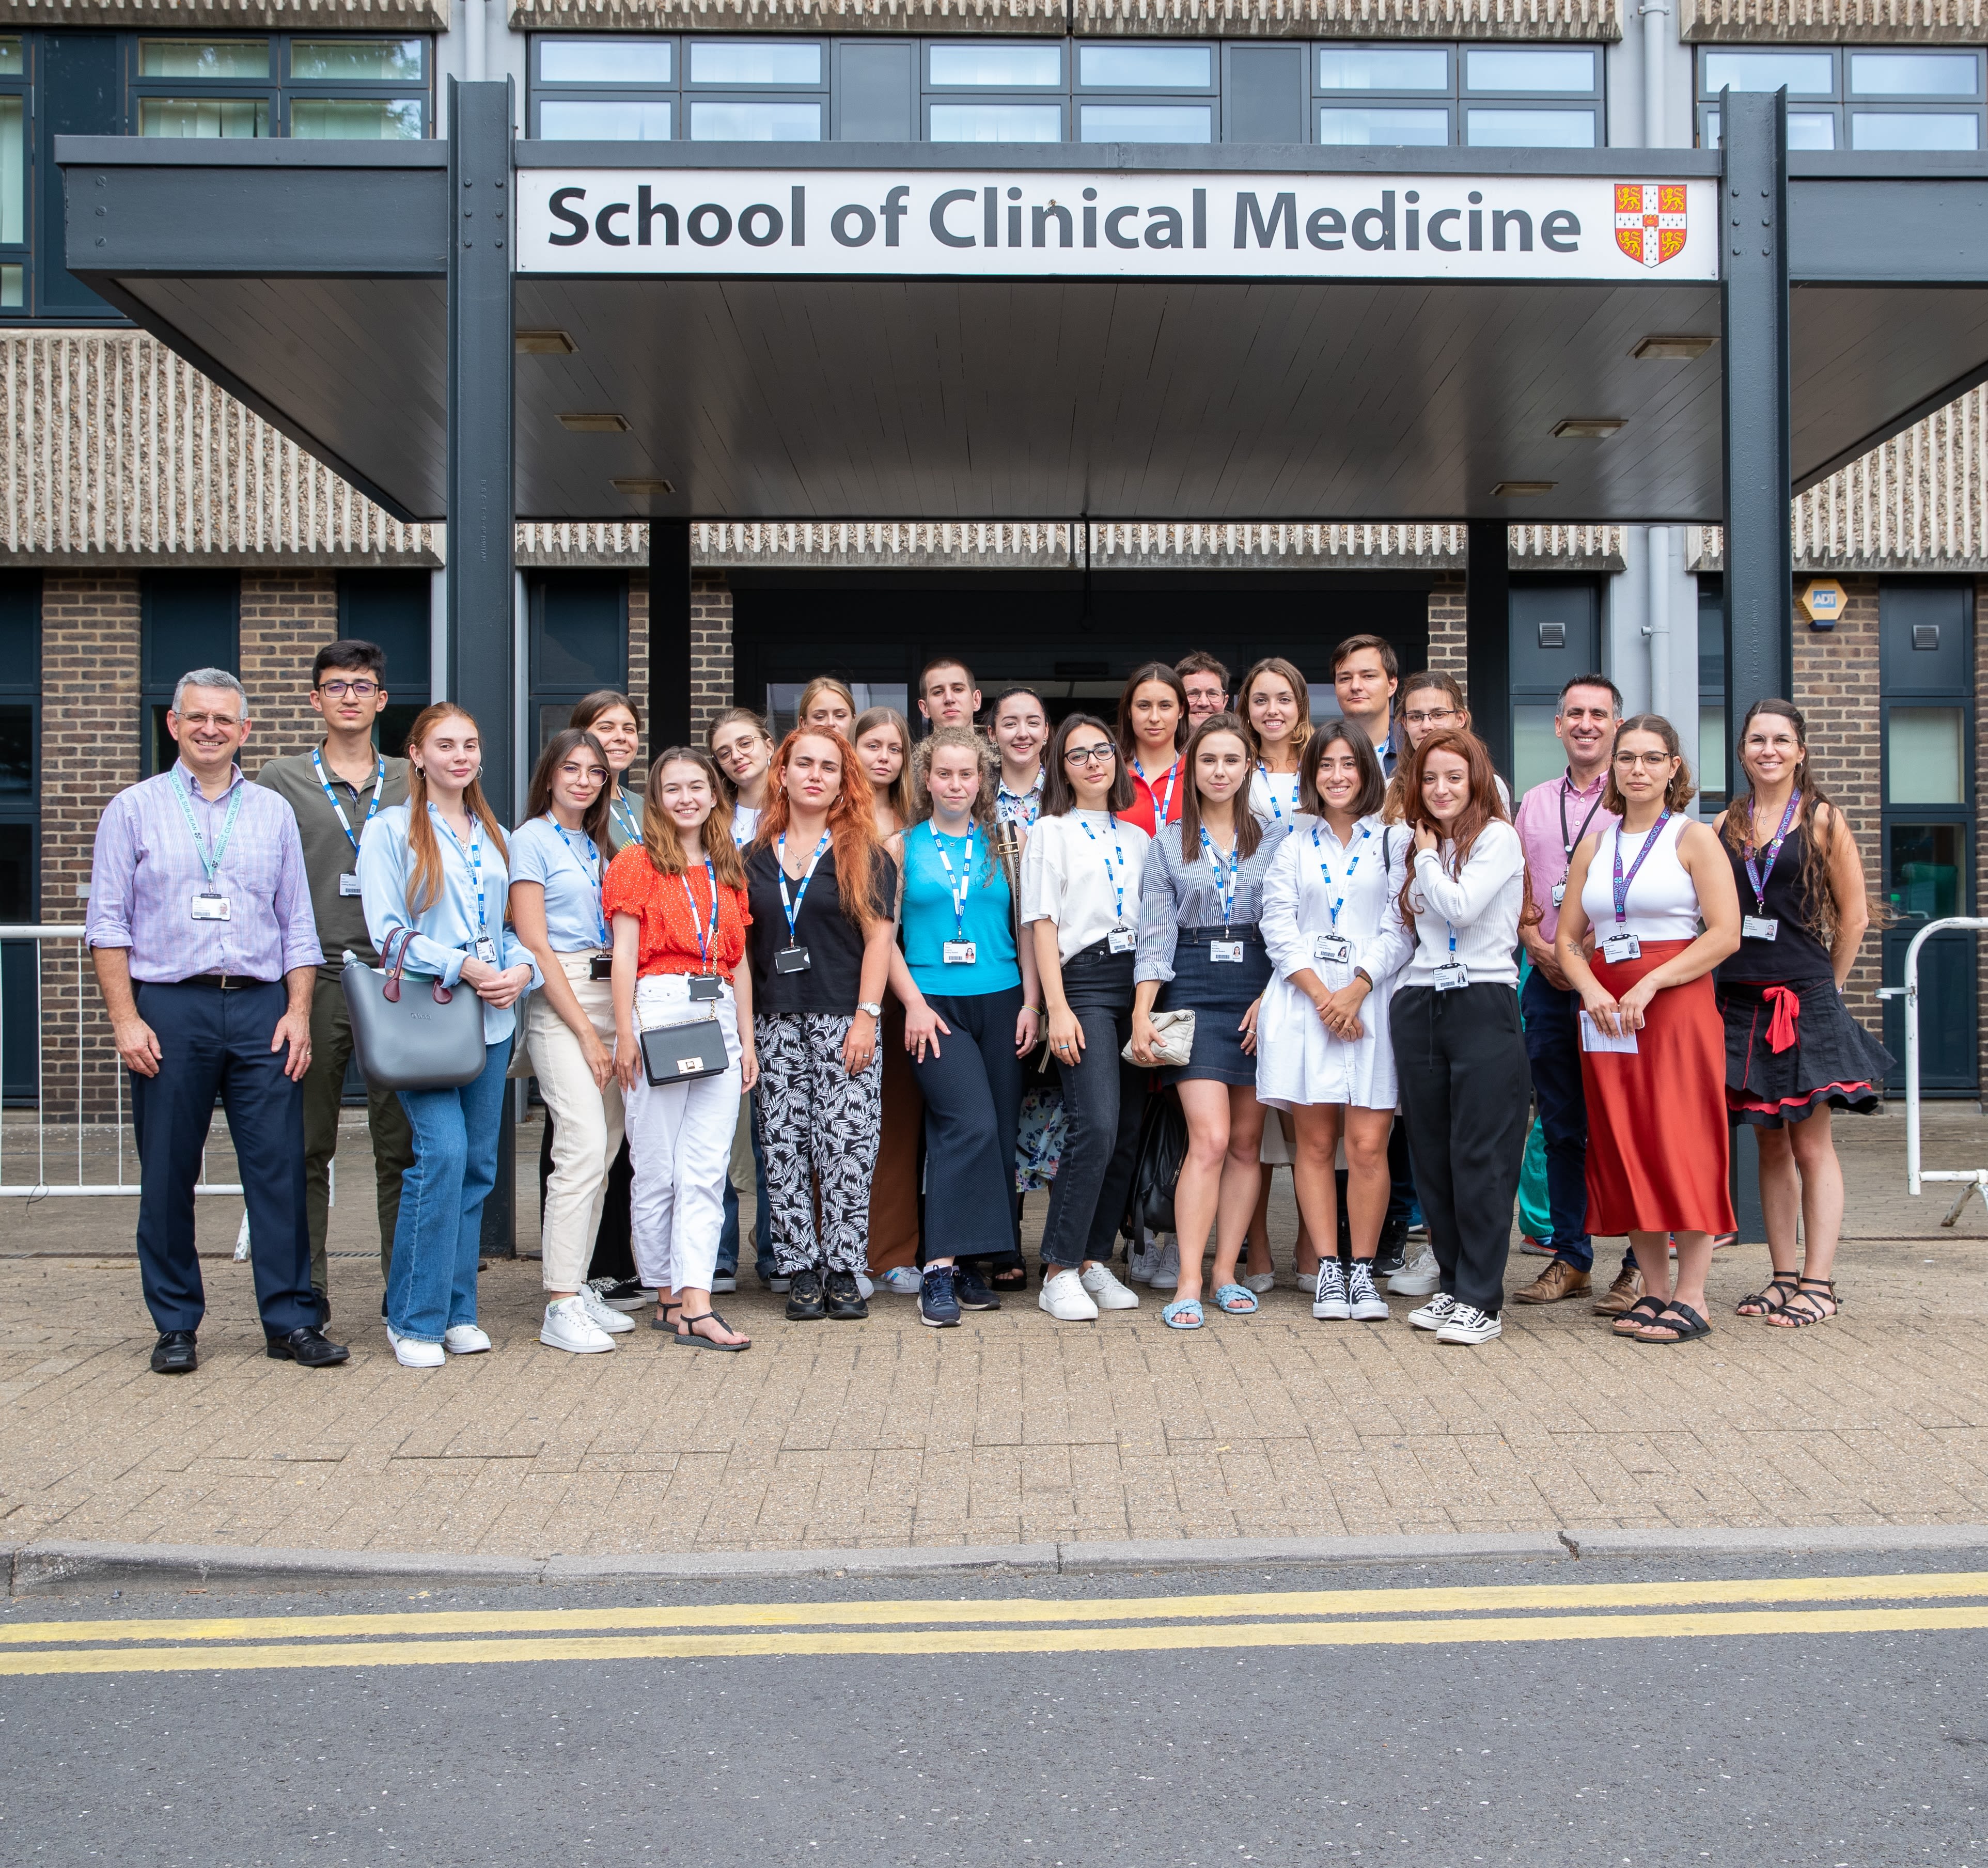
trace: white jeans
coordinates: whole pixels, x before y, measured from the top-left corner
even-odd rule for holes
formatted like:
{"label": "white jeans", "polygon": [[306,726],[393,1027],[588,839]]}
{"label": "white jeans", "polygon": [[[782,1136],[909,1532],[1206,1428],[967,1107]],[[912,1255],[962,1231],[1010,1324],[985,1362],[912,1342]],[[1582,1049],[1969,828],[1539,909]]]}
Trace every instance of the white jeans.
{"label": "white jeans", "polygon": [[[624,1100],[618,1084],[612,1076],[604,1090],[597,1086],[577,1038],[542,991],[532,994],[526,1012],[526,1045],[554,1127],[552,1172],[547,1183],[542,1231],[542,1282],[546,1290],[576,1291],[584,1279],[600,1221],[609,1169],[620,1147],[624,1124]],[[556,955],[581,1008],[611,1052],[615,1037],[610,985],[589,979],[590,954]]]}
{"label": "white jeans", "polygon": [[[627,1125],[633,1175],[631,1198],[634,1257],[642,1283],[657,1289],[710,1289],[723,1222],[723,1198],[742,1090],[733,991],[727,984],[714,1007],[731,1063],[725,1072],[685,1083],[651,1086],[641,1071],[627,1099]],[[692,1012],[686,979],[678,975],[651,975],[638,980],[634,1004],[638,1029],[685,1022]]]}

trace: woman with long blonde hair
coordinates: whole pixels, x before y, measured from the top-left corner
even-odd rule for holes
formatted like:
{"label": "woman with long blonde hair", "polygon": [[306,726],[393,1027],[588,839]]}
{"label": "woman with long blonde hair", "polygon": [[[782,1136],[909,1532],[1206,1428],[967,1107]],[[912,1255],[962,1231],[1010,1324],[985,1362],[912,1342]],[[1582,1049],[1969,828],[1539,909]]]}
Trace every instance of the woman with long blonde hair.
{"label": "woman with long blonde hair", "polygon": [[871,780],[874,796],[873,809],[879,836],[888,840],[912,821],[915,809],[912,745],[909,725],[904,716],[892,708],[881,706],[867,708],[857,718],[850,735],[859,760]]}
{"label": "woman with long blonde hair", "polygon": [[377,951],[404,943],[404,965],[453,991],[468,988],[482,1002],[485,1061],[480,1075],[462,1087],[400,1091],[414,1136],[414,1163],[404,1175],[385,1306],[388,1336],[403,1366],[439,1367],[446,1356],[489,1351],[492,1340],[477,1325],[477,1278],[482,1205],[495,1183],[505,1076],[520,995],[543,976],[508,920],[509,853],[503,831],[481,792],[482,746],[476,721],[462,708],[445,701],[422,710],[409,731],[409,801],[382,811],[362,845],[358,866],[368,931]]}
{"label": "woman with long blonde hair", "polygon": [[1299,812],[1299,762],[1303,749],[1312,735],[1308,683],[1295,664],[1280,656],[1260,659],[1244,674],[1234,711],[1241,720],[1253,768],[1248,795],[1248,807],[1259,818],[1290,828]]}
{"label": "woman with long blonde hair", "polygon": [[853,690],[840,679],[827,674],[814,677],[803,689],[796,711],[796,728],[816,727],[834,731],[846,738],[853,739],[857,709]]}

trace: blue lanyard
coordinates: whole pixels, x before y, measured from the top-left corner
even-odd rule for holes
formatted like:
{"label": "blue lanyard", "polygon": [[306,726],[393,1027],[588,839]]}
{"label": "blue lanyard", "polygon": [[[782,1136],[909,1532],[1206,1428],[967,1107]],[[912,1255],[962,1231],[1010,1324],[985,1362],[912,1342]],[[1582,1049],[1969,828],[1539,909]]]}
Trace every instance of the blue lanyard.
{"label": "blue lanyard", "polygon": [[[1166,782],[1166,789],[1163,799],[1155,799],[1155,833],[1168,822],[1172,800],[1181,769],[1181,761],[1177,758],[1163,775]],[[1146,779],[1141,762],[1135,754],[1132,761],[1134,770],[1151,796],[1153,785]]]}
{"label": "blue lanyard", "polygon": [[190,829],[194,845],[210,888],[211,888],[246,792],[246,782],[237,782],[230,806],[210,857],[178,771],[171,773],[172,789]]}
{"label": "blue lanyard", "polygon": [[1204,826],[1199,830],[1202,849],[1209,862],[1222,905],[1225,931],[1231,925],[1239,870],[1239,837],[1232,845],[1227,859],[1222,860]]}
{"label": "blue lanyard", "polygon": [[[698,928],[701,971],[708,974],[711,970],[710,954],[715,945],[719,916],[719,899],[717,893],[714,863],[708,856],[704,860],[711,894],[711,910],[708,926],[699,926],[698,908],[687,874],[679,874],[691,907],[694,927]],[[789,914],[790,932],[793,916]]]}
{"label": "blue lanyard", "polygon": [[1330,903],[1329,910],[1331,926],[1336,935],[1337,918],[1345,899],[1345,891],[1359,865],[1365,843],[1371,839],[1371,827],[1364,828],[1344,880],[1336,883],[1320,846],[1319,829],[1316,823],[1310,833],[1312,845],[1329,893],[1337,887],[1340,893]]}
{"label": "blue lanyard", "polygon": [[971,825],[965,836],[962,876],[955,885],[949,857],[935,824],[927,820],[934,846],[945,871],[948,888],[955,910],[955,939],[963,941],[964,909],[970,886],[973,850],[973,839]]}
{"label": "blue lanyard", "polygon": [[643,841],[642,826],[617,782],[610,796],[609,806],[610,817],[622,835],[621,840],[627,843],[639,843]]}
{"label": "blue lanyard", "polygon": [[[1115,818],[1113,821],[1114,835],[1114,849],[1116,853],[1117,866],[1114,870],[1113,858],[1100,854],[1107,876],[1114,887],[1117,926],[1124,926],[1124,895],[1123,880],[1127,867]],[[1097,839],[1087,820],[1080,816],[1077,821],[1094,846],[1097,846]]]}
{"label": "blue lanyard", "polygon": [[562,825],[548,812],[546,820],[551,824],[587,877],[594,893],[600,945],[604,948],[610,944],[602,899],[600,853],[590,838],[582,833],[586,844],[587,858],[594,866],[588,870]]}
{"label": "blue lanyard", "polygon": [[1625,876],[1621,853],[1621,826],[1618,824],[1614,843],[1613,887],[1615,921],[1619,927],[1625,924],[1627,895],[1637,873],[1670,820],[1672,813],[1668,810],[1662,812],[1645,839],[1640,851]]}
{"label": "blue lanyard", "polygon": [[311,756],[318,780],[355,853],[359,850],[363,836],[379,809],[386,778],[384,755],[379,755],[377,771],[370,804],[359,833],[355,834],[345,812],[329,780],[318,748],[313,748]]}
{"label": "blue lanyard", "polygon": [[1757,913],[1764,914],[1766,887],[1780,853],[1792,826],[1800,802],[1801,795],[1798,790],[1792,792],[1777,831],[1764,850],[1764,864],[1756,868],[1753,847],[1748,845],[1744,864],[1756,897]]}
{"label": "blue lanyard", "polygon": [[1448,944],[1449,956],[1453,962],[1456,948],[1456,944],[1453,926],[1447,920],[1445,924],[1448,933]]}
{"label": "blue lanyard", "polygon": [[1274,819],[1280,820],[1283,815],[1274,791],[1271,785],[1272,775],[1269,772],[1266,764],[1259,761],[1257,769],[1265,780],[1266,796],[1271,804]]}
{"label": "blue lanyard", "polygon": [[776,841],[778,860],[776,866],[785,914],[789,932],[789,948],[799,947],[796,928],[797,917],[808,888],[823,854],[829,849],[832,840],[830,833],[825,830],[815,849],[806,871],[800,880],[798,892],[789,899],[788,875],[784,866],[786,833],[783,830]]}
{"label": "blue lanyard", "polygon": [[469,867],[476,889],[478,934],[487,936],[485,891],[480,859],[480,830],[477,818],[472,813],[470,841],[467,852],[431,801],[427,808],[451,847],[455,848]]}

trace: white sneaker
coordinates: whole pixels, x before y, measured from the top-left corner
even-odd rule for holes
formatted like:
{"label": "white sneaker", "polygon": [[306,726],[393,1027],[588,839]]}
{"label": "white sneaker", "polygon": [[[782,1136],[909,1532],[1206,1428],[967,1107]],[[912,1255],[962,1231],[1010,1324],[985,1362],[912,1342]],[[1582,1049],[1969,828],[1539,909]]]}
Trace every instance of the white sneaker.
{"label": "white sneaker", "polygon": [[1250,1273],[1241,1279],[1246,1289],[1259,1295],[1272,1290],[1275,1287],[1276,1278],[1274,1271],[1259,1273]]}
{"label": "white sneaker", "polygon": [[1153,1289],[1160,1291],[1171,1291],[1178,1288],[1179,1279],[1180,1258],[1177,1239],[1169,1236],[1165,1244],[1157,1247],[1157,1255],[1153,1262],[1153,1274],[1150,1282]]}
{"label": "white sneaker", "polygon": [[1467,1304],[1455,1303],[1449,1316],[1435,1333],[1438,1343],[1476,1345],[1500,1336],[1502,1329],[1501,1319]]}
{"label": "white sneaker", "polygon": [[898,1266],[887,1271],[877,1282],[881,1289],[894,1295],[916,1298],[921,1294],[922,1285],[921,1275],[915,1266]]}
{"label": "white sneaker", "polygon": [[1300,1272],[1297,1274],[1296,1282],[1299,1289],[1307,1294],[1315,1294],[1318,1280],[1317,1272],[1314,1270],[1311,1272]]}
{"label": "white sneaker", "polygon": [[854,1276],[859,1295],[866,1301],[874,1294],[876,1285],[871,1278],[865,1273],[856,1273]]}
{"label": "white sneaker", "polygon": [[1080,1285],[1100,1309],[1126,1309],[1139,1307],[1140,1297],[1121,1282],[1107,1265],[1094,1262],[1080,1272]]}
{"label": "white sneaker", "polygon": [[414,1341],[401,1337],[388,1326],[387,1333],[394,1348],[397,1362],[402,1366],[412,1368],[431,1368],[442,1366],[445,1360],[441,1344]]}
{"label": "white sneaker", "polygon": [[637,1328],[632,1317],[607,1306],[591,1288],[582,1288],[577,1299],[588,1321],[597,1329],[610,1336],[633,1332]]}
{"label": "white sneaker", "polygon": [[1094,1321],[1099,1315],[1098,1306],[1088,1294],[1077,1270],[1065,1267],[1045,1279],[1039,1293],[1039,1307],[1058,1321]]}
{"label": "white sneaker", "polygon": [[448,1327],[445,1333],[442,1345],[449,1353],[460,1356],[486,1353],[492,1349],[492,1340],[486,1333],[476,1325],[462,1325]]}
{"label": "white sneaker", "polygon": [[[581,1296],[557,1300],[546,1306],[538,1340],[544,1346],[576,1354],[588,1354],[611,1351],[614,1346],[610,1336],[596,1322]],[[628,1320],[610,1312],[626,1325]]]}
{"label": "white sneaker", "polygon": [[1128,1281],[1151,1285],[1160,1255],[1158,1246],[1142,1238],[1132,1245],[1128,1258]]}
{"label": "white sneaker", "polygon": [[735,1293],[738,1289],[735,1273],[719,1271],[714,1273],[711,1289],[712,1295]]}
{"label": "white sneaker", "polygon": [[1344,1269],[1336,1257],[1322,1261],[1317,1275],[1312,1313],[1316,1320],[1347,1320],[1351,1315]]}
{"label": "white sneaker", "polygon": [[1454,1296],[1445,1294],[1436,1294],[1428,1304],[1411,1312],[1408,1320],[1415,1328],[1439,1333],[1458,1306]]}
{"label": "white sneaker", "polygon": [[1388,1287],[1391,1293],[1408,1296],[1430,1296],[1439,1289],[1440,1272],[1432,1252],[1425,1245],[1418,1255],[1389,1278]]}
{"label": "white sneaker", "polygon": [[1387,1304],[1375,1289],[1371,1261],[1355,1260],[1347,1281],[1351,1320],[1366,1322],[1389,1320],[1390,1312]]}

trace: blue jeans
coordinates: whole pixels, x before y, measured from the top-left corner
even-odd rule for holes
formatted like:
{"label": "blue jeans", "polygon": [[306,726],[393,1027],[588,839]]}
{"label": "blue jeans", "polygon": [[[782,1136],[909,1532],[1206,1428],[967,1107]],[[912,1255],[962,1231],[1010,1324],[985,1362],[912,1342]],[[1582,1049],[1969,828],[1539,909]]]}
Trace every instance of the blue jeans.
{"label": "blue jeans", "polygon": [[511,1039],[487,1047],[485,1067],[478,1078],[458,1088],[400,1092],[414,1136],[414,1164],[404,1175],[386,1297],[387,1321],[396,1334],[416,1342],[440,1343],[447,1328],[477,1321],[477,1279],[482,1207],[494,1184]]}

